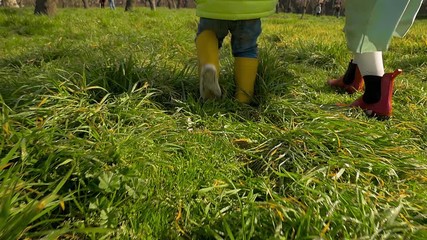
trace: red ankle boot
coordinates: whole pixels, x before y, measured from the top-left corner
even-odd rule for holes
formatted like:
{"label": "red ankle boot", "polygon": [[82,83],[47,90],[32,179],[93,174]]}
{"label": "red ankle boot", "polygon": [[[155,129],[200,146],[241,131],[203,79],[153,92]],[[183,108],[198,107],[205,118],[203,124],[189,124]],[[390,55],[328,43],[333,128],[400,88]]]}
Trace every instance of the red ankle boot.
{"label": "red ankle boot", "polygon": [[349,106],[355,107],[359,107],[364,110],[367,115],[371,117],[375,117],[381,119],[388,119],[392,114],[392,98],[393,92],[394,80],[402,71],[401,69],[397,69],[392,73],[385,73],[381,79],[381,97],[379,101],[375,103],[371,104],[365,103],[362,96],[361,96]]}
{"label": "red ankle boot", "polygon": [[[342,89],[348,93],[348,94],[352,94],[356,92],[356,91],[360,91],[363,90],[364,84],[363,77],[360,72],[358,66],[351,61],[344,75],[337,79],[331,79],[327,81],[327,84],[333,87],[337,88]],[[351,83],[352,84],[346,84],[344,79],[348,79]]]}

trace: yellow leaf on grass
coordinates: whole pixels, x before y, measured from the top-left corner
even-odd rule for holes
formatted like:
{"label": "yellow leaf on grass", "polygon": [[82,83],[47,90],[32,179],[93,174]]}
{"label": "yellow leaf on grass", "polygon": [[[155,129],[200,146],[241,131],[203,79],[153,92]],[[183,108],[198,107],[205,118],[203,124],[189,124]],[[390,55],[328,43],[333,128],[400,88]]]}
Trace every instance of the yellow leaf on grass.
{"label": "yellow leaf on grass", "polygon": [[62,210],[65,210],[65,202],[62,200],[60,200],[59,204]]}

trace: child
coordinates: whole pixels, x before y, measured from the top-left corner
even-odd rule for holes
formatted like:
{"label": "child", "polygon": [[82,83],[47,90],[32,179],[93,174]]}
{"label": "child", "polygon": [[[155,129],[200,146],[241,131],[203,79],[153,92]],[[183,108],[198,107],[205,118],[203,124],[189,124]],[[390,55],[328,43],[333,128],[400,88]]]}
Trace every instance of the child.
{"label": "child", "polygon": [[198,26],[196,41],[197,55],[199,64],[200,86],[200,92],[201,96],[204,100],[218,98],[222,95],[218,80],[220,67],[219,60],[219,50],[225,37],[231,32],[231,41],[232,53],[235,59],[234,66],[236,89],[235,98],[242,103],[251,103],[253,96],[258,64],[257,55],[258,55],[257,40],[261,32],[261,22],[260,18],[268,16],[275,12],[276,0],[243,0],[239,1],[215,0],[196,0],[197,7],[196,14],[200,19]]}
{"label": "child", "polygon": [[359,107],[365,111],[369,116],[374,116],[382,119],[386,119],[390,117],[392,113],[392,100],[393,84],[395,77],[401,73],[400,68],[392,73],[385,73],[383,63],[382,52],[387,50],[392,36],[396,36],[403,37],[407,32],[411,26],[422,4],[423,0],[346,0],[346,18],[345,31],[348,48],[353,52],[353,59],[350,63],[344,76],[338,79],[333,79],[328,81],[329,85],[343,89],[351,94],[361,90],[365,87],[364,95],[350,105],[354,107]]}

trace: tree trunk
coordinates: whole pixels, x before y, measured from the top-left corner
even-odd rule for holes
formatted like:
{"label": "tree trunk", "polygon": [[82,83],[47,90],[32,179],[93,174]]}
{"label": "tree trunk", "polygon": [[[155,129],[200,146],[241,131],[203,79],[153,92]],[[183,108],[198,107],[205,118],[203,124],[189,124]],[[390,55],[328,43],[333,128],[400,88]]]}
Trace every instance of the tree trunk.
{"label": "tree trunk", "polygon": [[326,2],[324,1],[322,5],[322,9],[323,15],[326,15]]}
{"label": "tree trunk", "polygon": [[173,0],[168,0],[167,2],[169,10],[170,9],[176,9],[176,2]]}
{"label": "tree trunk", "polygon": [[149,0],[149,3],[151,10],[155,11],[156,9],[156,0]]}
{"label": "tree trunk", "polygon": [[83,4],[83,6],[85,9],[88,8],[88,4],[87,0],[82,0]]}
{"label": "tree trunk", "polygon": [[131,11],[133,9],[134,1],[135,0],[126,0],[125,11]]}
{"label": "tree trunk", "polygon": [[306,1],[308,0],[304,0],[303,5],[303,11],[301,16],[301,20],[303,18],[306,12],[308,2]]}
{"label": "tree trunk", "polygon": [[56,4],[55,0],[36,0],[34,15],[35,14],[53,15],[56,11]]}
{"label": "tree trunk", "polygon": [[18,5],[16,0],[3,0],[2,3],[3,6],[8,7],[19,7],[19,5]]}

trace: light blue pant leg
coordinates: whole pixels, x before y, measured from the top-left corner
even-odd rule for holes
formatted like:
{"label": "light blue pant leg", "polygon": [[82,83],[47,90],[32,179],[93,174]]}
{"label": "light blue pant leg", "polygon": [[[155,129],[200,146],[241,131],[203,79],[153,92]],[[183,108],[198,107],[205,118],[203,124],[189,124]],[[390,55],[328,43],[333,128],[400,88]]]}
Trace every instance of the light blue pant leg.
{"label": "light blue pant leg", "polygon": [[387,51],[392,36],[404,36],[411,26],[423,0],[347,0],[346,5],[346,24],[345,29],[348,48],[353,52],[360,53],[378,51]]}
{"label": "light blue pant leg", "polygon": [[113,0],[109,0],[109,4],[110,8],[114,10],[115,8],[115,1]]}
{"label": "light blue pant leg", "polygon": [[402,16],[398,26],[396,27],[395,31],[394,36],[403,37],[408,31],[412,25],[415,20],[417,14],[420,9],[423,2],[423,0],[411,0]]}

